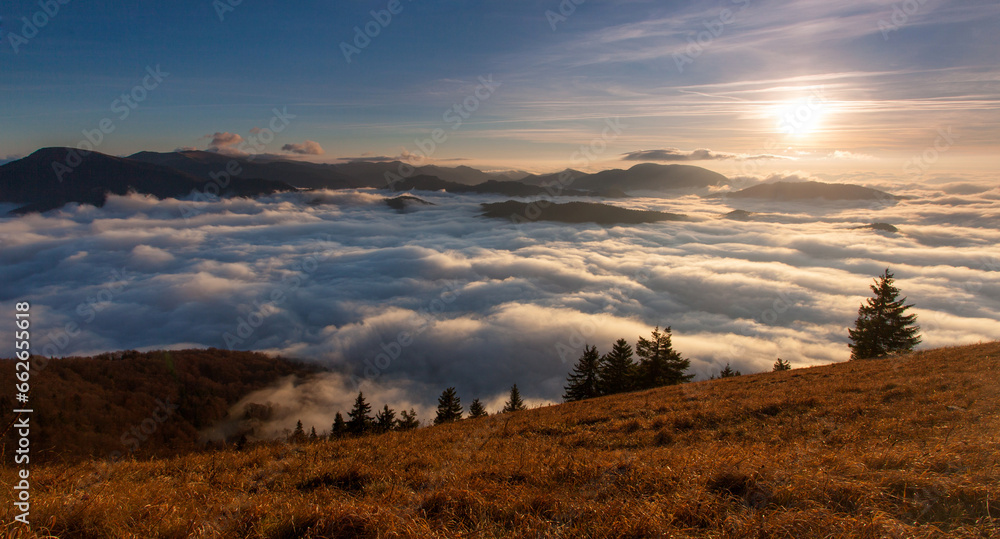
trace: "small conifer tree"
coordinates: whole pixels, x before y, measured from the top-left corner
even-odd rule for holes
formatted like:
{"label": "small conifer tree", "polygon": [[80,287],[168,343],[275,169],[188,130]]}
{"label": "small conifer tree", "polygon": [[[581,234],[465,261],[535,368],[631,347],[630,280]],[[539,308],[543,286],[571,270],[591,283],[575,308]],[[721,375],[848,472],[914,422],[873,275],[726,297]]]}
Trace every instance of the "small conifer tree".
{"label": "small conifer tree", "polygon": [[460,420],[463,413],[463,408],[454,387],[448,387],[442,394],[438,400],[437,414],[434,420],[434,425]]}
{"label": "small conifer tree", "polygon": [[400,414],[400,418],[397,420],[396,429],[402,431],[415,429],[419,426],[419,422],[416,416],[415,410],[411,408],[409,411],[404,410]]}
{"label": "small conifer tree", "polygon": [[331,433],[330,435],[331,439],[336,438],[340,438],[344,436],[348,433],[348,428],[347,424],[344,419],[343,415],[339,412],[337,412],[333,423],[331,429]]}
{"label": "small conifer tree", "polygon": [[376,414],[375,425],[376,430],[383,432],[387,432],[393,430],[396,422],[395,411],[386,404],[382,410]]}
{"label": "small conifer tree", "polygon": [[690,360],[684,358],[672,348],[672,329],[668,326],[661,333],[658,327],[653,330],[650,339],[640,337],[636,345],[636,355],[640,358],[637,375],[636,386],[641,389],[672,385],[690,381],[695,375],[684,373],[690,366]]}
{"label": "small conifer tree", "polygon": [[604,395],[619,393],[633,389],[636,367],[633,357],[632,347],[623,339],[619,339],[613,346],[611,351],[600,359],[598,385],[600,393]]}
{"label": "small conifer tree", "polygon": [[348,429],[352,434],[358,435],[363,434],[370,430],[374,419],[370,415],[371,411],[371,407],[366,401],[361,391],[358,396],[352,409],[348,414],[350,418],[347,423]]}
{"label": "small conifer tree", "polygon": [[470,405],[469,412],[469,418],[473,418],[486,417],[488,414],[485,408],[482,404],[478,398],[474,399]]}
{"label": "small conifer tree", "polygon": [[741,376],[741,372],[737,370],[732,369],[729,363],[727,363],[724,369],[719,373],[719,378],[727,378],[732,377]]}
{"label": "small conifer tree", "polygon": [[301,420],[298,420],[295,428],[290,437],[290,441],[295,442],[300,442],[304,441],[306,436],[304,430]]}
{"label": "small conifer tree", "polygon": [[510,390],[510,400],[506,402],[502,411],[505,412],[514,412],[526,409],[516,384],[514,384]]}
{"label": "small conifer tree", "polygon": [[569,376],[563,397],[566,402],[577,401],[595,397],[600,395],[598,383],[599,375],[600,357],[596,347],[585,345],[584,352]]}

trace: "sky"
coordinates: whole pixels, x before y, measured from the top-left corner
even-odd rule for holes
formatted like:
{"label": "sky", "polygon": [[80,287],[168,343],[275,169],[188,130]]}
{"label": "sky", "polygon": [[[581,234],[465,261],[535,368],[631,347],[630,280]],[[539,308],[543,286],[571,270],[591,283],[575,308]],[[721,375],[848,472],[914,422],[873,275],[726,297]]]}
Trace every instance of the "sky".
{"label": "sky", "polygon": [[[992,172],[1000,162],[997,129],[1000,119],[999,6],[995,1],[798,1],[726,0],[702,2],[623,0],[453,1],[389,0],[285,3],[250,0],[142,2],[13,0],[0,5],[0,159],[16,158],[45,146],[75,146],[108,119],[96,150],[122,156],[141,150],[208,149],[220,140],[249,139],[268,126],[276,108],[291,118],[284,130],[257,142],[266,152],[327,163],[345,158],[400,157],[441,164],[466,164],[487,169],[560,170],[569,166],[591,170],[631,165],[628,154],[643,151],[665,163],[685,159],[728,175],[801,170],[831,174],[862,170],[908,175]],[[622,128],[609,137],[603,127],[615,120]],[[136,97],[124,112],[122,94]],[[438,142],[427,143],[439,128]]]}

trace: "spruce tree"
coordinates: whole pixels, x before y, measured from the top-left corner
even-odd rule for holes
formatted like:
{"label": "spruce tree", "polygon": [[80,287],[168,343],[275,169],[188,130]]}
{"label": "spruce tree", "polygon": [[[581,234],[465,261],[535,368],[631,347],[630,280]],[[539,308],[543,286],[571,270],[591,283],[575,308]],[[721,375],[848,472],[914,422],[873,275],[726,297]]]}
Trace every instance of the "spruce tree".
{"label": "spruce tree", "polygon": [[402,431],[415,429],[420,426],[413,408],[408,411],[403,410],[400,414],[400,419],[397,419],[396,425],[396,429]]}
{"label": "spruce tree", "polygon": [[393,430],[396,422],[395,411],[385,404],[383,410],[377,413],[375,419],[375,428],[381,432],[387,432]]}
{"label": "spruce tree", "polygon": [[671,341],[672,333],[671,327],[667,326],[661,334],[657,326],[652,332],[650,340],[640,337],[636,346],[636,355],[640,357],[637,379],[637,388],[644,389],[669,385],[673,385],[689,381],[693,378],[693,374],[688,375],[684,373],[690,366],[690,360],[681,357],[679,353],[673,350]]}
{"label": "spruce tree", "polygon": [[791,369],[790,363],[780,358],[779,357],[775,363],[774,363],[772,372],[786,371]]}
{"label": "spruce tree", "polygon": [[318,436],[314,426],[311,429],[309,436],[309,440],[312,441],[316,441],[318,438]]}
{"label": "spruce tree", "polygon": [[363,434],[371,428],[374,419],[370,416],[371,406],[365,400],[361,391],[359,394],[352,409],[348,414],[350,418],[347,423],[348,429],[352,434],[358,435]]}
{"label": "spruce tree", "polygon": [[598,384],[600,359],[596,346],[585,345],[584,351],[567,380],[569,385],[565,386],[564,400],[568,402],[592,398],[600,395]]}
{"label": "spruce tree", "polygon": [[502,411],[503,413],[520,411],[526,409],[516,384],[511,387],[510,394],[510,400],[506,402]]}
{"label": "spruce tree", "polygon": [[330,435],[331,439],[336,438],[340,438],[346,435],[348,431],[348,427],[344,419],[343,415],[339,412],[337,412],[332,426]]}
{"label": "spruce tree", "polygon": [[636,366],[633,360],[633,353],[632,348],[625,339],[619,339],[613,346],[611,351],[600,359],[598,387],[601,394],[606,395],[624,392],[633,389]]}
{"label": "spruce tree", "polygon": [[728,362],[724,369],[719,373],[719,378],[727,378],[732,377],[741,376],[741,372],[737,370],[733,370]]}
{"label": "spruce tree", "polygon": [[888,268],[870,287],[875,295],[860,306],[854,329],[849,329],[850,347],[852,351],[851,359],[881,358],[890,354],[910,351],[922,341],[919,335],[919,326],[915,325],[916,315],[904,313],[914,305],[905,305],[906,298],[897,299],[901,291],[893,285],[893,275]]}
{"label": "spruce tree", "polygon": [[290,437],[290,440],[294,442],[300,442],[305,440],[305,434],[302,422],[299,419],[293,432]]}
{"label": "spruce tree", "polygon": [[460,420],[462,416],[463,409],[454,387],[448,387],[442,394],[438,400],[437,414],[434,420],[434,425]]}
{"label": "spruce tree", "polygon": [[469,412],[469,418],[473,418],[486,417],[488,414],[485,408],[482,404],[478,398],[474,399],[470,405]]}

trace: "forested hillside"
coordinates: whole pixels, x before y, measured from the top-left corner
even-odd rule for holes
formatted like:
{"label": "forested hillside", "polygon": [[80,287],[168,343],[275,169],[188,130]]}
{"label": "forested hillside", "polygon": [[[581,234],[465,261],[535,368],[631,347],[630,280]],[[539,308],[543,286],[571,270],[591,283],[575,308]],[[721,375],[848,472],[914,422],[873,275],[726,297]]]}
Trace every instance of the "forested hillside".
{"label": "forested hillside", "polygon": [[[39,461],[87,457],[104,458],[133,453],[137,456],[164,455],[198,448],[198,431],[225,417],[229,407],[249,392],[265,387],[284,376],[313,373],[316,367],[258,353],[208,349],[146,352],[125,351],[91,357],[76,357],[47,360],[36,358],[33,363],[45,366],[31,376],[32,461]],[[3,428],[3,459],[11,462],[13,437],[12,394],[8,391],[0,394],[0,424]],[[0,359],[0,384],[6,388],[14,388],[14,361]]]}

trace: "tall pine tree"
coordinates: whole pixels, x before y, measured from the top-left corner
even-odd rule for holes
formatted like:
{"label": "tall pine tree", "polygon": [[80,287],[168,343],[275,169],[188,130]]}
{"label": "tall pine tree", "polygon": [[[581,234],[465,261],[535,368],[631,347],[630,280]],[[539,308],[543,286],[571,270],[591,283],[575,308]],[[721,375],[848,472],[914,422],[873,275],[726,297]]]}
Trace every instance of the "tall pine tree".
{"label": "tall pine tree", "polygon": [[893,285],[893,275],[888,268],[870,287],[875,295],[860,306],[854,329],[849,329],[850,347],[852,351],[851,359],[881,358],[894,353],[911,351],[921,340],[919,333],[919,326],[915,325],[916,315],[904,313],[914,305],[905,305],[906,298],[897,299],[901,291]]}
{"label": "tall pine tree", "polygon": [[644,389],[669,385],[673,385],[689,381],[695,376],[684,373],[690,366],[690,360],[681,357],[679,353],[673,350],[671,341],[672,333],[671,327],[667,326],[661,334],[658,326],[652,331],[650,340],[640,337],[636,346],[636,354],[640,359],[638,368],[637,385],[639,389]]}
{"label": "tall pine tree", "polygon": [[568,384],[565,388],[564,400],[568,402],[592,398],[600,395],[598,383],[599,377],[600,358],[596,346],[586,346],[583,353],[567,380]]}
{"label": "tall pine tree", "polygon": [[633,389],[636,367],[633,358],[632,348],[625,339],[619,339],[613,346],[611,351],[602,357],[600,362],[598,386],[601,394],[606,395],[624,392]]}
{"label": "tall pine tree", "polygon": [[358,435],[362,434],[370,430],[373,420],[370,415],[371,407],[365,400],[361,391],[358,396],[352,409],[348,414],[350,418],[347,423],[348,429],[351,433]]}
{"label": "tall pine tree", "polygon": [[460,420],[462,416],[463,409],[459,398],[454,387],[448,387],[442,394],[438,400],[437,414],[434,420],[434,425]]}
{"label": "tall pine tree", "polygon": [[502,412],[514,412],[526,409],[516,384],[514,384],[510,390],[510,400],[506,402]]}

